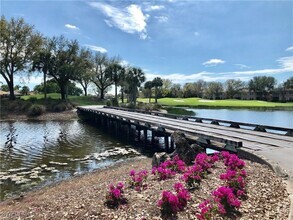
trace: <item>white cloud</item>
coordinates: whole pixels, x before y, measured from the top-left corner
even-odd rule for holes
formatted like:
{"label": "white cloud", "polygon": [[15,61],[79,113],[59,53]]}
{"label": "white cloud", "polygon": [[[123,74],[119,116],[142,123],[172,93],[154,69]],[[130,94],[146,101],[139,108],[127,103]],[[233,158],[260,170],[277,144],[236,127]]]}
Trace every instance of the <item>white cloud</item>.
{"label": "white cloud", "polygon": [[102,53],[107,53],[108,52],[107,49],[106,49],[102,47],[91,45],[87,44],[83,45],[94,51]]}
{"label": "white cloud", "polygon": [[124,60],[121,60],[120,63],[120,65],[125,66],[126,66],[130,65],[128,61]]}
{"label": "white cloud", "polygon": [[121,9],[110,5],[108,4],[97,2],[90,2],[89,4],[90,6],[99,10],[105,15],[109,18],[105,21],[109,27],[115,27],[127,33],[132,34],[139,34],[139,35],[141,39],[146,39],[147,37],[147,29],[146,31],[148,15],[144,15],[142,11],[140,6],[133,4],[130,5],[125,8]]}
{"label": "white cloud", "polygon": [[236,66],[240,68],[240,69],[244,69],[251,68],[249,66],[242,64],[233,64]]}
{"label": "white cloud", "polygon": [[288,51],[293,51],[293,46],[289,47],[285,50]]}
{"label": "white cloud", "polygon": [[158,21],[160,23],[166,23],[168,21],[168,17],[164,16],[155,16],[155,17]]}
{"label": "white cloud", "polygon": [[169,79],[173,81],[175,83],[180,83],[182,84],[188,82],[192,82],[202,79],[200,80],[211,81],[224,81],[228,79],[239,79],[245,81],[249,80],[250,79],[255,75],[270,75],[286,73],[293,72],[293,56],[289,57],[283,57],[276,60],[279,64],[279,68],[271,69],[265,69],[245,71],[220,72],[209,72],[205,71],[197,73],[192,74],[188,74],[176,73],[163,75],[161,74],[157,74],[147,73],[146,76],[147,80],[151,80],[156,77],[160,77],[164,79]]}
{"label": "white cloud", "polygon": [[199,36],[201,34],[198,32],[194,32],[194,34],[193,32],[194,36]]}
{"label": "white cloud", "polygon": [[161,5],[150,5],[146,7],[145,10],[145,11],[149,11],[147,12],[152,11],[156,11],[160,10],[165,9],[165,6]]}
{"label": "white cloud", "polygon": [[211,59],[207,61],[203,63],[201,63],[205,66],[214,66],[219,64],[223,64],[226,62],[224,60],[218,59]]}
{"label": "white cloud", "polygon": [[77,26],[69,24],[65,24],[65,27],[69,29],[75,30],[79,30],[79,28]]}

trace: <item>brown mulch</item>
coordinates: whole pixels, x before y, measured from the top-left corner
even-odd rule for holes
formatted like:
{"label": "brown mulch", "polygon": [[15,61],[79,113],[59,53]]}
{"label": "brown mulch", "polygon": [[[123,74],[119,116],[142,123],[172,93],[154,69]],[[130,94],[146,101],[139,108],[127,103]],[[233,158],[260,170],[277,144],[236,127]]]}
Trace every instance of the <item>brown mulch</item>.
{"label": "brown mulch", "polygon": [[[150,172],[151,164],[151,158],[142,158],[129,160],[101,170],[71,179],[49,187],[25,194],[23,198],[6,200],[0,204],[0,219],[120,219],[162,219],[161,214],[156,202],[160,199],[162,190],[172,190],[174,183],[179,181],[180,176],[178,173],[175,178],[163,181],[156,180],[154,176],[150,174],[147,180],[148,185],[147,189],[139,193],[128,187],[129,171],[133,169],[137,170],[146,169]],[[284,220],[288,218],[290,201],[284,182],[265,166],[257,163],[246,161],[246,170],[248,174],[247,181],[247,199],[242,201],[242,204],[238,214],[233,217],[217,217],[217,219],[273,219]],[[172,219],[196,219],[195,214],[198,204],[208,197],[212,191],[223,183],[219,178],[219,174],[224,173],[225,167],[219,162],[209,175],[201,184],[200,188],[191,192],[191,198],[186,209]],[[126,185],[125,196],[128,200],[128,204],[120,206],[118,209],[111,209],[104,205],[107,190],[110,183],[116,183],[122,180]]]}

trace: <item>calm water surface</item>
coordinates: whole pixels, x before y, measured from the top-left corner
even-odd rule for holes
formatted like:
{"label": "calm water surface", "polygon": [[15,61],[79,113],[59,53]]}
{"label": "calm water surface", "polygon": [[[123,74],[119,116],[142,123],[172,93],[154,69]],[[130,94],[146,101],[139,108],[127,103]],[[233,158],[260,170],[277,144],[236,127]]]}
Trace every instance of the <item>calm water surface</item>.
{"label": "calm water surface", "polygon": [[[98,154],[113,149],[117,147],[121,149],[131,149],[130,146],[126,146],[95,128],[80,121],[77,120],[73,121],[65,121],[61,122],[55,121],[33,122],[28,121],[12,122],[0,122],[1,129],[0,136],[0,196],[1,200],[9,197],[12,193],[16,194],[27,189],[31,189],[34,186],[39,186],[57,181],[74,175],[75,174],[84,172],[109,165],[119,160],[125,159],[135,155],[135,153],[124,155],[107,156],[99,160],[95,159],[89,159],[81,161],[77,159],[88,157],[94,154]],[[19,176],[29,179],[29,174],[24,173],[42,165],[46,165],[49,167],[54,167],[54,172],[48,171],[39,173],[40,179],[30,180],[25,184],[18,184],[10,179]],[[23,171],[7,172],[7,171],[16,168],[23,168]],[[49,164],[52,162],[67,163],[67,165],[59,165]],[[9,149],[7,140],[11,140],[13,147]],[[14,175],[9,179],[6,179],[7,175]]]}
{"label": "calm water surface", "polygon": [[293,128],[293,111],[271,111],[267,110],[267,111],[248,110],[240,109],[242,110],[236,109],[238,110],[228,109],[187,109],[195,112],[197,117],[202,117],[207,118],[227,120],[257,124],[276,126],[282,127]]}

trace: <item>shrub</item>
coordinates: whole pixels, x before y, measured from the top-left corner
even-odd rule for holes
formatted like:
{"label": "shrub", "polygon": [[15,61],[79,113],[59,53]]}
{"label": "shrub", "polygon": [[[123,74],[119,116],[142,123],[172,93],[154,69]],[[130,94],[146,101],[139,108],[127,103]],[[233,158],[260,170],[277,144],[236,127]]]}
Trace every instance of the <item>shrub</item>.
{"label": "shrub", "polygon": [[126,203],[126,199],[124,197],[124,190],[123,192],[124,184],[121,182],[120,182],[116,185],[118,186],[114,186],[114,184],[110,184],[109,186],[109,190],[106,195],[106,204],[111,208],[115,208],[122,204]]}
{"label": "shrub", "polygon": [[241,170],[237,171],[228,169],[226,172],[226,173],[220,175],[220,179],[226,181],[226,185],[232,189],[234,194],[238,196],[236,197],[240,197],[245,196],[245,185],[246,187],[245,179],[246,175],[247,175],[245,170]]}
{"label": "shrub", "polygon": [[130,173],[131,180],[130,181],[130,186],[134,188],[137,191],[141,191],[142,188],[146,188],[147,186],[146,182],[145,184],[147,178],[148,172],[145,170],[143,170],[137,173],[133,170],[131,170]]}
{"label": "shrub", "polygon": [[228,153],[230,152],[223,151],[222,153],[221,151],[221,155],[224,161],[224,164],[228,167],[230,167],[228,168],[234,170],[238,169],[242,169],[245,165],[245,162],[243,160],[239,159],[237,155],[233,154]]}
{"label": "shrub", "polygon": [[65,102],[59,102],[61,103],[57,103],[57,104],[53,106],[52,110],[55,112],[61,112],[66,110],[67,108],[67,106]]}
{"label": "shrub", "polygon": [[29,101],[32,103],[34,103],[38,100],[37,97],[31,96],[33,97],[29,97],[28,100]]}
{"label": "shrub", "polygon": [[204,173],[202,168],[201,167],[201,166],[195,164],[191,167],[189,167],[187,171],[183,174],[182,179],[190,188],[193,187],[198,187],[200,185],[201,181],[201,180],[204,176]]}
{"label": "shrub", "polygon": [[106,101],[106,106],[111,106],[111,101],[109,100]]}
{"label": "shrub", "polygon": [[32,105],[29,109],[27,114],[29,115],[27,116],[38,116],[44,113],[45,111],[45,107],[42,105],[37,105],[36,104]]}
{"label": "shrub", "polygon": [[187,202],[190,198],[190,196],[188,192],[183,186],[181,183],[176,183],[174,186],[174,188],[176,192],[176,194],[172,193],[174,192],[167,191],[163,191],[162,194],[162,198],[158,201],[158,205],[161,209],[162,214],[167,215],[171,215],[175,214],[179,211],[181,211],[187,206]]}
{"label": "shrub", "polygon": [[112,98],[111,101],[111,105],[114,106],[119,106],[118,100],[116,98]]}

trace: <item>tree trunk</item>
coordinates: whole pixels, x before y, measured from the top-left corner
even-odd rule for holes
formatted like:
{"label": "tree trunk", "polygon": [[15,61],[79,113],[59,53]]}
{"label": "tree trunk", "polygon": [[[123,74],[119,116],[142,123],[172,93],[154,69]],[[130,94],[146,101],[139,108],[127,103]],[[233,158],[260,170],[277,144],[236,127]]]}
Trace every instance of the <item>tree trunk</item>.
{"label": "tree trunk", "polygon": [[64,84],[62,84],[61,86],[60,84],[60,88],[61,98],[62,100],[66,100],[66,89]]}
{"label": "tree trunk", "polygon": [[45,102],[47,99],[47,89],[46,76],[46,72],[44,72],[44,96]]}
{"label": "tree trunk", "polygon": [[155,88],[155,103],[157,103],[157,92],[158,94],[157,88]]}
{"label": "tree trunk", "polygon": [[124,92],[122,88],[121,93],[121,98],[123,104],[124,102]]}
{"label": "tree trunk", "polygon": [[115,98],[117,101],[117,83],[115,83]]}
{"label": "tree trunk", "polygon": [[104,98],[104,89],[100,89],[100,99],[103,100]]}
{"label": "tree trunk", "polygon": [[13,80],[11,80],[8,84],[10,93],[9,98],[9,100],[15,100],[14,89]]}
{"label": "tree trunk", "polygon": [[84,86],[82,85],[84,92],[85,96],[87,96],[87,86]]}

